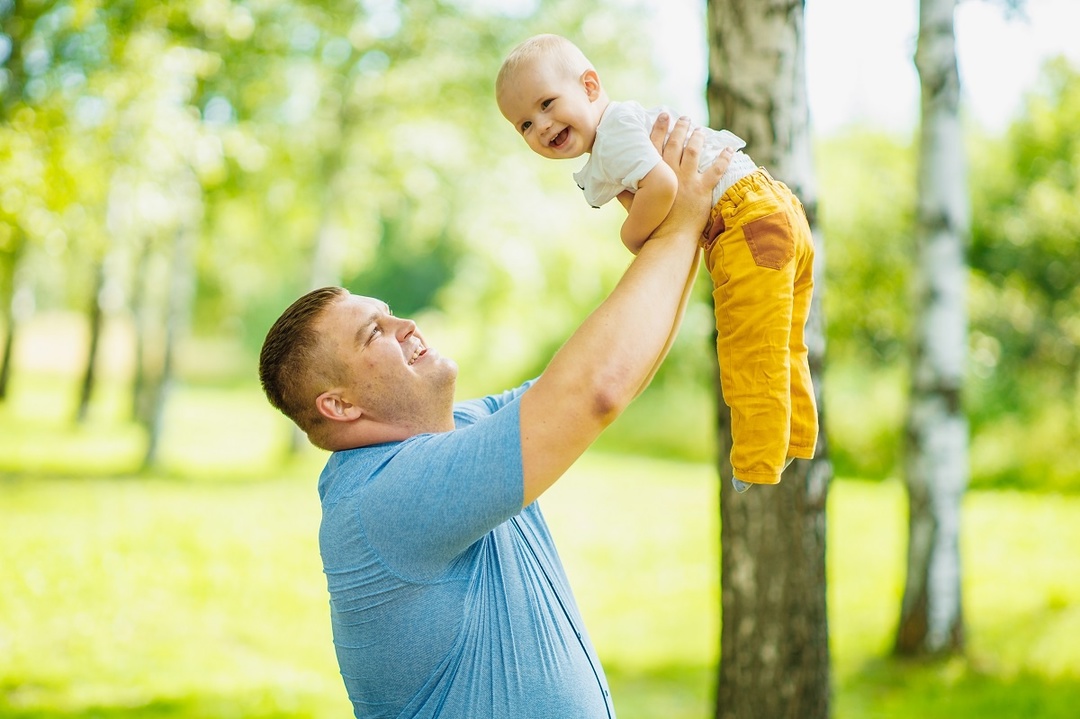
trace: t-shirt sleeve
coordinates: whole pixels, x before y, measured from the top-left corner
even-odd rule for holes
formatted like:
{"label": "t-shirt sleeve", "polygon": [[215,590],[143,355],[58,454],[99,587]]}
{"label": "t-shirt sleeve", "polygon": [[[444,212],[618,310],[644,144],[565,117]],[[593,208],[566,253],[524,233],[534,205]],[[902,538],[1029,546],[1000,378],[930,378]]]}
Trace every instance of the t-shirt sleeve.
{"label": "t-shirt sleeve", "polygon": [[651,142],[650,135],[652,123],[645,112],[619,112],[603,125],[604,136],[601,146],[601,160],[605,174],[623,186],[637,192],[640,181],[663,159]]}
{"label": "t-shirt sleeve", "polygon": [[[512,391],[511,397],[485,398],[498,408],[451,432],[423,435],[409,439],[365,486],[358,506],[361,525],[371,545],[395,572],[415,580],[434,575],[484,534],[521,511],[524,496],[519,413],[520,397],[527,385]],[[475,405],[470,411],[483,414]]]}
{"label": "t-shirt sleeve", "polygon": [[536,379],[530,379],[518,387],[506,391],[498,395],[492,395],[481,398],[463,401],[456,404],[454,410],[455,426],[460,428],[474,423],[479,420],[490,415],[519,397],[534,383]]}

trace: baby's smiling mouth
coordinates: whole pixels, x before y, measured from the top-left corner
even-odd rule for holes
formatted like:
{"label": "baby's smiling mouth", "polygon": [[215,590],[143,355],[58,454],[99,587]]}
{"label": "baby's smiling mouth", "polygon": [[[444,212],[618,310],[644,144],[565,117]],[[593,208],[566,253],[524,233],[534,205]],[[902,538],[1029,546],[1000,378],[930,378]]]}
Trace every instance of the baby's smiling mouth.
{"label": "baby's smiling mouth", "polygon": [[549,146],[557,149],[564,145],[569,135],[570,128],[566,127],[561,131],[549,142]]}

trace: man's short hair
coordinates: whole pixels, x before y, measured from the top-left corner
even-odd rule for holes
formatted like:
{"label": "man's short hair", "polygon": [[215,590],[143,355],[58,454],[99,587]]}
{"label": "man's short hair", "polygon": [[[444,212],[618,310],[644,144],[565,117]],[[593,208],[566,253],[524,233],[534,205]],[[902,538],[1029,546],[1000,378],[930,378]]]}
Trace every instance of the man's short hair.
{"label": "man's short hair", "polygon": [[273,324],[267,334],[260,353],[259,374],[262,387],[270,403],[288,417],[307,434],[312,443],[319,447],[318,431],[324,420],[318,412],[315,403],[316,397],[329,386],[337,370],[334,358],[328,357],[322,349],[316,323],[328,306],[349,293],[341,287],[324,287],[307,293],[292,303]]}

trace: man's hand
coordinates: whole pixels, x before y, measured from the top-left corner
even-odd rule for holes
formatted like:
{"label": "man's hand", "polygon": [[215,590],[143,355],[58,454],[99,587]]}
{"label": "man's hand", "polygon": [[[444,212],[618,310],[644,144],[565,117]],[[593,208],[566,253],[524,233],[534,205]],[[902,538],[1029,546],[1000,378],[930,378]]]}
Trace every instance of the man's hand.
{"label": "man's hand", "polygon": [[728,163],[724,156],[701,174],[697,168],[704,136],[689,131],[689,121],[681,118],[665,142],[666,119],[655,126],[651,137],[680,182],[672,211],[644,245],[614,289],[560,349],[542,374],[521,398],[520,413],[524,505],[529,504],[554,483],[647,384],[666,353],[680,323],[700,258],[699,241],[710,211],[712,190]]}
{"label": "man's hand", "polygon": [[708,219],[708,210],[711,206],[713,189],[729,166],[733,153],[731,148],[725,147],[715,161],[703,171],[698,170],[704,137],[703,132],[691,130],[689,118],[680,117],[671,132],[667,135],[668,119],[662,114],[654,125],[650,138],[666,163],[675,171],[678,182],[678,190],[671,210],[653,235],[683,229],[690,223],[696,225],[699,233]]}

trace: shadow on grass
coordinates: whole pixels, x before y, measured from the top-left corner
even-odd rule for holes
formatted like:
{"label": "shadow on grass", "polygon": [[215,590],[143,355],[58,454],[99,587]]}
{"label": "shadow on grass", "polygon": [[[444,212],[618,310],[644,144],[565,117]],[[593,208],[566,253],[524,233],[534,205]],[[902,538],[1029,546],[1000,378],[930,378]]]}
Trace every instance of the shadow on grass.
{"label": "shadow on grass", "polygon": [[619,719],[704,719],[711,717],[714,698],[714,668],[705,665],[677,664],[631,668],[605,661],[604,666]]}
{"label": "shadow on grass", "polygon": [[6,719],[219,719],[233,717],[247,719],[322,719],[327,713],[313,705],[290,708],[264,706],[258,697],[239,696],[197,696],[154,699],[145,703],[85,704],[66,706],[44,706],[26,695],[22,688],[4,687],[0,700],[0,715]]}
{"label": "shadow on grass", "polygon": [[[161,697],[140,703],[120,699],[111,704],[100,702],[75,704],[58,700],[54,688],[38,685],[8,685],[0,686],[0,717],[15,719],[219,719],[227,717],[250,719],[324,719],[333,714],[330,701],[317,697],[289,697],[289,701],[275,702],[260,694],[208,695]],[[705,719],[711,716],[711,694],[712,670],[704,666],[684,666],[678,665],[628,670],[615,665],[606,669],[620,719]],[[292,704],[287,707],[269,704]]]}
{"label": "shadow on grass", "polygon": [[[832,715],[838,719],[1010,719],[1074,719],[1080,702],[1080,681],[1070,676],[1050,678],[1030,673],[1007,677],[977,668],[962,658],[935,665],[891,660],[872,661],[836,689]],[[232,716],[247,719],[321,719],[329,715],[327,698],[293,696],[279,703],[262,694],[204,695],[158,698],[142,703],[129,701],[61,706],[46,688],[13,685],[0,686],[0,716],[10,719],[215,719]],[[619,719],[710,719],[713,715],[713,668],[701,665],[667,665],[632,669],[610,663],[606,668]]]}
{"label": "shadow on grass", "polygon": [[980,664],[977,660],[959,658],[935,663],[883,659],[872,661],[837,689],[834,716],[845,719],[873,718],[878,719],[976,719],[1006,718],[1045,719],[1075,719],[1080,702],[1080,678],[1073,676],[1048,677],[1028,671],[1008,675]]}
{"label": "shadow on grass", "polygon": [[[834,689],[832,717],[840,719],[1075,719],[1080,702],[1080,678],[1069,675],[1050,677],[1030,672],[1008,675],[969,659],[956,659],[940,663],[924,663],[879,658],[869,663]],[[714,667],[686,664],[633,668],[607,663],[605,668],[620,719],[712,719],[714,698]]]}

